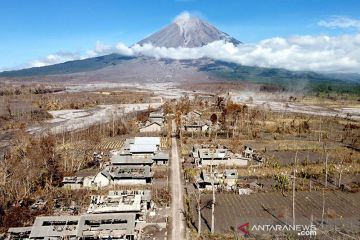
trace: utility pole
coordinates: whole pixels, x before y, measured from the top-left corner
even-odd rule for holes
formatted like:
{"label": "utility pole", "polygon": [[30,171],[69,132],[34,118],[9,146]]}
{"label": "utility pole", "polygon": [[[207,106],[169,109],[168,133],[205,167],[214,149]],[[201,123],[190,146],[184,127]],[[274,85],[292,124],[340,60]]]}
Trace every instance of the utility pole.
{"label": "utility pole", "polygon": [[323,199],[322,206],[322,211],[321,224],[321,228],[323,228],[324,220],[324,216],[325,204],[324,187],[322,193],[322,199],[323,197],[322,201]]}
{"label": "utility pole", "polygon": [[326,154],[325,165],[325,183],[324,184],[325,188],[327,188],[328,178],[328,153]]}
{"label": "utility pole", "polygon": [[198,207],[198,237],[201,237],[201,194],[200,187],[198,183],[196,183],[196,185],[198,189],[198,195],[197,199]]}
{"label": "utility pole", "polygon": [[293,177],[293,185],[292,202],[292,213],[293,221],[293,225],[294,227],[296,222],[295,209],[295,198],[296,182],[296,171],[297,157],[298,151],[297,149],[295,156],[294,162]]}
{"label": "utility pole", "polygon": [[322,135],[321,131],[322,133],[322,119],[320,115],[319,129],[319,137],[318,141],[321,142]]}
{"label": "utility pole", "polygon": [[212,153],[211,169],[212,183],[212,213],[211,230],[211,234],[214,234],[215,222],[214,216],[215,206],[215,200],[216,202],[215,195],[214,178],[215,178],[213,170],[213,166],[214,154],[215,149],[213,149],[214,151]]}

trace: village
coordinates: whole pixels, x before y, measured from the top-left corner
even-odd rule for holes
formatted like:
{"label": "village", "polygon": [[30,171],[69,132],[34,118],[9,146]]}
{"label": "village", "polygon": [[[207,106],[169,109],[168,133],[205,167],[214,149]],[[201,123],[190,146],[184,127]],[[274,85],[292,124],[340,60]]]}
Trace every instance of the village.
{"label": "village", "polygon": [[[6,239],[173,239],[180,235],[188,239],[233,239],[234,234],[241,239],[245,234],[237,229],[237,225],[245,221],[261,224],[273,224],[279,221],[286,225],[294,221],[294,216],[298,216],[297,222],[303,224],[313,223],[323,231],[332,232],[334,226],[339,226],[344,218],[352,224],[342,226],[349,232],[356,231],[354,215],[359,211],[354,209],[357,203],[359,184],[357,173],[359,154],[335,140],[341,134],[344,144],[352,143],[355,149],[358,144],[350,139],[357,132],[356,128],[343,130],[339,119],[308,119],[307,115],[269,111],[266,107],[250,107],[245,104],[235,102],[229,93],[221,95],[200,94],[172,99],[160,99],[161,107],[154,108],[150,105],[129,114],[126,122],[113,120],[105,124],[92,127],[75,135],[65,132],[58,135],[62,155],[71,157],[64,163],[64,168],[72,169],[59,179],[59,184],[52,189],[53,200],[44,194],[29,204],[25,202],[18,205],[36,215],[23,226],[12,226],[7,229]],[[255,232],[261,236],[272,237],[271,233]],[[354,206],[353,211],[345,210],[344,204]],[[344,167],[345,161],[353,167]],[[352,120],[340,120],[346,122],[356,123]],[[103,137],[104,131],[111,137]],[[324,199],[322,207],[318,199]],[[126,124],[128,130],[122,130]],[[281,206],[275,202],[283,202]]]}

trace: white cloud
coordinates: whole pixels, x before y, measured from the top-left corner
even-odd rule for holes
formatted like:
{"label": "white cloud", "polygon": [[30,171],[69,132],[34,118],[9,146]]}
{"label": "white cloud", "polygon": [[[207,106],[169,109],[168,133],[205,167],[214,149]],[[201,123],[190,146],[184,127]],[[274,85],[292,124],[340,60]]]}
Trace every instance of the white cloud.
{"label": "white cloud", "polygon": [[174,19],[174,22],[184,22],[188,21],[191,17],[190,13],[187,11],[185,11],[181,13]]}
{"label": "white cloud", "polygon": [[119,43],[113,46],[105,45],[98,42],[93,50],[89,51],[84,55],[62,52],[49,55],[45,58],[32,61],[29,66],[43,66],[73,60],[99,56],[114,53],[130,56],[144,55],[159,58],[184,59],[195,59],[205,57],[232,62],[244,65],[254,66],[283,68],[291,70],[308,70],[322,72],[351,72],[360,73],[360,33],[355,35],[329,36],[324,35],[316,36],[295,36],[287,38],[276,37],[264,40],[254,44],[243,44],[238,46],[220,41],[214,42],[199,48],[172,48],[156,47],[149,44],[127,47],[124,43]]}
{"label": "white cloud", "polygon": [[81,59],[81,58],[80,54],[76,53],[68,52],[58,52],[56,53],[47,55],[46,57],[39,59],[31,61],[27,66],[28,67],[40,67],[54,64],[61,63],[68,61]]}
{"label": "white cloud", "polygon": [[322,20],[318,22],[318,25],[323,27],[334,28],[354,28],[360,30],[360,20],[342,16],[333,16],[331,19],[327,20]]}
{"label": "white cloud", "polygon": [[256,44],[243,44],[238,46],[220,41],[214,42],[200,48],[170,48],[156,47],[147,44],[143,46],[136,45],[128,50],[132,50],[134,55],[141,54],[158,58],[187,59],[194,59],[206,57],[252,66],[284,68],[292,70],[309,70],[323,72],[360,72],[360,34],[356,35],[347,35],[334,37],[324,36],[295,36],[288,38],[283,38],[277,37],[264,40]]}

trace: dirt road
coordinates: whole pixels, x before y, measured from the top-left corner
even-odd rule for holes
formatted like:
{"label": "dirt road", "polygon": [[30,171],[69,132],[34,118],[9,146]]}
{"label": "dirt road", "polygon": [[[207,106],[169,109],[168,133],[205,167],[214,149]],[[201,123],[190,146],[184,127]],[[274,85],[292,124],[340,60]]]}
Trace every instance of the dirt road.
{"label": "dirt road", "polygon": [[[183,183],[181,177],[181,171],[180,158],[179,158],[176,138],[175,135],[172,139],[172,147],[171,170],[171,194],[172,204],[171,208],[172,222],[171,239],[178,240],[185,239],[185,224],[183,216],[184,205],[183,202]],[[172,122],[172,131],[175,132],[176,130],[176,125],[174,119]]]}

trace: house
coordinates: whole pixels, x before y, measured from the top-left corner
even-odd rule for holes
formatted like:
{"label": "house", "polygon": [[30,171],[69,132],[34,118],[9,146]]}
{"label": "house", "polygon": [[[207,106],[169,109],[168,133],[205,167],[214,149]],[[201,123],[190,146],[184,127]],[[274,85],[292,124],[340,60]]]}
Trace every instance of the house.
{"label": "house", "polygon": [[133,143],[130,143],[129,148],[129,153],[133,155],[137,155],[145,157],[147,156],[154,155],[154,153],[160,150],[160,137],[135,137]]}
{"label": "house", "polygon": [[245,159],[244,159],[233,153],[229,150],[226,148],[222,146],[218,146],[212,147],[203,145],[199,146],[200,145],[193,145],[192,156],[194,160],[194,161],[198,166],[207,165],[225,165],[232,166],[230,165],[243,166],[247,166],[249,160]]}
{"label": "house", "polygon": [[85,178],[84,176],[83,187],[87,188],[96,187],[94,184],[94,182],[95,176],[86,176]]}
{"label": "house", "polygon": [[156,152],[159,151],[159,147],[155,145],[143,145],[137,144],[139,145],[131,145],[129,151],[131,155],[136,155],[146,157],[152,155]]}
{"label": "house", "polygon": [[141,157],[129,155],[121,155],[115,154],[110,157],[111,165],[117,166],[124,165],[147,165],[151,166],[154,162],[152,158],[150,157]]}
{"label": "house", "polygon": [[243,157],[250,158],[252,158],[254,154],[254,150],[250,147],[248,146],[244,146],[244,149],[242,153],[243,155]]}
{"label": "house", "polygon": [[214,185],[216,189],[220,188],[224,190],[228,190],[228,191],[236,189],[237,187],[238,174],[236,169],[228,169],[223,172],[214,171],[213,175],[210,173],[204,170],[201,171],[196,180],[196,186],[200,188],[200,190],[206,189],[207,190],[212,190],[212,181],[214,181]]}
{"label": "house", "polygon": [[148,157],[153,155],[160,150],[160,137],[137,137],[133,138],[127,139],[126,140],[123,147],[120,152],[120,155],[135,155],[144,157]]}
{"label": "house", "polygon": [[153,145],[159,147],[160,147],[160,137],[135,137],[133,142],[132,145]]}
{"label": "house", "polygon": [[229,159],[229,153],[228,149],[224,149],[220,148],[221,149],[217,149],[199,148],[201,149],[197,149],[193,154],[193,156],[198,165],[217,165],[221,163],[223,161],[225,161]]}
{"label": "house", "polygon": [[200,119],[200,118],[202,114],[202,113],[196,110],[192,110],[194,111],[191,111],[185,115],[185,118],[189,120],[194,119]]}
{"label": "house", "polygon": [[[10,239],[36,239],[137,239],[138,232],[135,221],[136,217],[136,213],[110,213],[106,214],[91,214],[72,216],[37,216],[32,227],[10,228],[8,232]],[[19,238],[19,236],[24,236],[24,238]]]}
{"label": "house", "polygon": [[29,239],[31,233],[32,227],[15,227],[13,228],[9,228],[7,234],[7,238],[5,239],[14,240]]}
{"label": "house", "polygon": [[211,124],[203,121],[193,121],[190,123],[184,123],[183,126],[184,131],[191,132],[205,132],[209,129]]}
{"label": "house", "polygon": [[235,169],[226,169],[224,172],[224,181],[225,185],[231,187],[236,186],[238,178],[238,171]]}
{"label": "house", "polygon": [[218,175],[217,171],[216,173],[215,171],[213,176],[210,175],[212,174],[204,171],[201,171],[197,179],[196,178],[196,183],[197,187],[201,190],[211,190],[212,188],[212,183],[214,180],[214,187],[216,188],[218,187],[220,183]]}
{"label": "house", "polygon": [[144,126],[139,129],[141,133],[154,132],[161,132],[162,130],[162,128],[163,124],[155,121],[156,122],[150,122],[145,124],[145,126]]}
{"label": "house", "polygon": [[104,169],[104,170],[98,173],[94,178],[92,184],[100,188],[103,187],[109,186],[112,178],[110,174],[109,173],[108,169]]}
{"label": "house", "polygon": [[264,163],[265,159],[257,153],[254,150],[254,149],[248,146],[244,146],[244,150],[242,152],[242,157],[252,161],[256,161],[262,163]]}
{"label": "house", "polygon": [[71,177],[64,177],[62,183],[64,188],[73,189],[78,189],[82,188],[82,187],[84,183],[84,177],[81,177],[73,176]]}
{"label": "house", "polygon": [[97,214],[106,213],[129,213],[131,212],[143,215],[147,211],[152,208],[151,194],[151,190],[137,190],[133,191],[129,190],[124,190],[122,191],[110,191],[107,196],[101,195],[91,196],[91,200],[87,213]]}
{"label": "house", "polygon": [[96,175],[94,180],[94,184],[99,187],[104,187],[110,185],[140,185],[147,184],[152,182],[153,174],[151,170],[150,166],[146,165],[147,166],[139,165],[122,165],[120,166],[112,165],[107,167]]}
{"label": "house", "polygon": [[159,111],[151,112],[149,115],[149,121],[152,122],[156,122],[162,124],[164,123],[165,119],[164,112],[161,110],[157,110]]}
{"label": "house", "polygon": [[155,154],[152,158],[152,159],[156,164],[157,165],[168,165],[169,157],[169,153],[161,152],[159,152]]}

